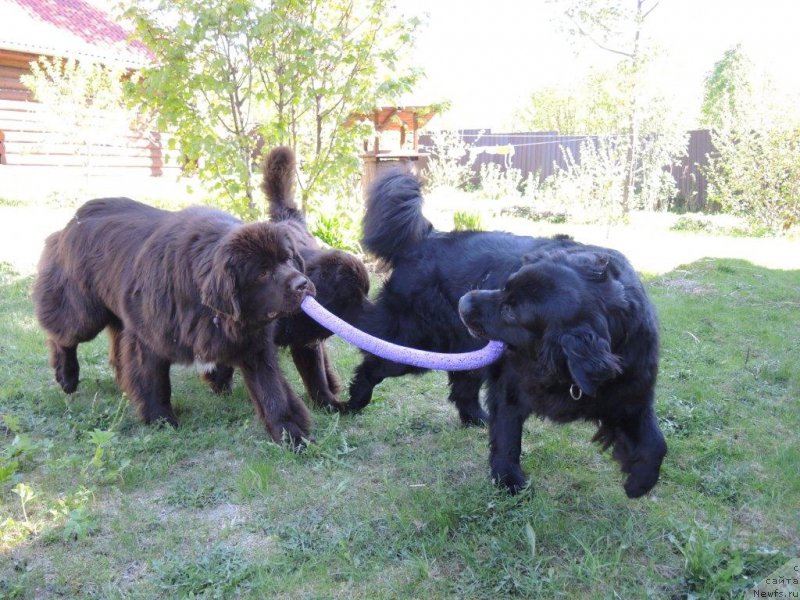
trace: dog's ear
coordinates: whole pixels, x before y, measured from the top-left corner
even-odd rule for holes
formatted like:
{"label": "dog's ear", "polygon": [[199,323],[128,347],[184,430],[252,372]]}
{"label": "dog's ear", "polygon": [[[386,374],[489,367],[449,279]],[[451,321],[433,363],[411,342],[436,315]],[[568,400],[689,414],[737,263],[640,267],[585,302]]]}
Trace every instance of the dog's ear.
{"label": "dog's ear", "polygon": [[560,343],[567,360],[567,365],[574,382],[589,396],[595,395],[598,388],[604,382],[613,378],[622,372],[620,357],[612,353],[607,335],[600,334],[587,323],[566,332],[560,336]]}
{"label": "dog's ear", "polygon": [[229,263],[215,264],[206,278],[201,288],[201,300],[202,304],[220,313],[230,317],[237,322],[241,316],[241,310],[234,271]]}
{"label": "dog's ear", "polygon": [[522,266],[532,264],[540,260],[549,256],[549,253],[545,251],[536,251],[524,254],[521,258],[521,262]]}
{"label": "dog's ear", "polygon": [[604,281],[608,276],[608,270],[610,259],[608,254],[596,252],[584,252],[568,256],[570,263],[587,279],[591,281]]}

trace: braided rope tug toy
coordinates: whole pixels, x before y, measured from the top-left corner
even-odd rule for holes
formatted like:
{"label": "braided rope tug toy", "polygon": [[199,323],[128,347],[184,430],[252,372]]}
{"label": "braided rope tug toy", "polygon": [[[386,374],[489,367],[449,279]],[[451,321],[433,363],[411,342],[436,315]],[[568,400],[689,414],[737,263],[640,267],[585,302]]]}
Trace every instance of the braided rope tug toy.
{"label": "braided rope tug toy", "polygon": [[311,296],[306,296],[301,305],[301,309],[311,318],[338,335],[354,346],[385,359],[422,368],[449,371],[460,371],[471,370],[483,367],[497,360],[506,348],[504,343],[492,340],[484,347],[476,351],[461,353],[440,353],[415,349],[398,345],[375,337],[354,327],[330,312],[321,305]]}

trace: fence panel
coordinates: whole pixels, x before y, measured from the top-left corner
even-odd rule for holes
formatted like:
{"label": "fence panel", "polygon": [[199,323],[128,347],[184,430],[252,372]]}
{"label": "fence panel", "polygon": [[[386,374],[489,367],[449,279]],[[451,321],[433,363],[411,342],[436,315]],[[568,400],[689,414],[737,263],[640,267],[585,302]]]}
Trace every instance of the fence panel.
{"label": "fence panel", "polygon": [[[564,154],[568,150],[576,161],[580,163],[580,145],[587,140],[597,141],[599,136],[567,136],[552,132],[493,133],[490,129],[471,129],[460,131],[461,139],[473,148],[464,162],[472,160],[473,182],[478,184],[481,166],[490,163],[496,163],[504,169],[510,167],[520,170],[524,179],[531,173],[538,173],[540,181],[552,175],[557,167],[566,168]],[[714,153],[709,130],[694,130],[689,132],[689,140],[686,154],[679,164],[663,166],[675,177],[678,189],[679,201],[688,211],[700,211],[706,209],[707,181],[703,171],[708,155]],[[425,134],[419,137],[420,147],[430,150],[434,146],[431,134]]]}

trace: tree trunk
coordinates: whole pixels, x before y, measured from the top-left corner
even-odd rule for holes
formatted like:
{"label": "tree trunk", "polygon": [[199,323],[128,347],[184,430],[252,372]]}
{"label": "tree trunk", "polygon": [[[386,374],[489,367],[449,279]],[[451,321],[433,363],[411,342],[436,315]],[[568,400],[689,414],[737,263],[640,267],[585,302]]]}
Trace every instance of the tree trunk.
{"label": "tree trunk", "polygon": [[644,19],[642,8],[645,0],[637,0],[636,24],[633,48],[631,55],[631,104],[629,118],[629,144],[626,155],[625,168],[625,177],[621,210],[624,217],[629,214],[635,193],[636,164],[638,160],[639,126],[638,103],[639,72],[640,62],[640,37]]}

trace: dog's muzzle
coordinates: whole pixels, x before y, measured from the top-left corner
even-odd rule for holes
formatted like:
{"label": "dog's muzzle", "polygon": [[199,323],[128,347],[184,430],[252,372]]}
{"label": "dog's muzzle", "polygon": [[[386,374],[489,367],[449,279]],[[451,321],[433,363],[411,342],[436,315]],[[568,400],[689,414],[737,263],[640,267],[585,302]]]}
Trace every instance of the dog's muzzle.
{"label": "dog's muzzle", "polygon": [[473,337],[486,339],[486,333],[484,327],[479,323],[475,321],[476,315],[475,316],[476,309],[474,301],[474,297],[478,292],[469,292],[460,298],[458,306],[459,317]]}

